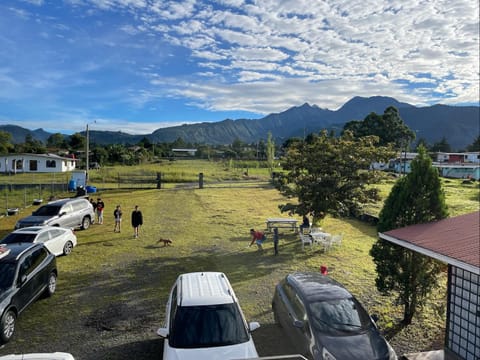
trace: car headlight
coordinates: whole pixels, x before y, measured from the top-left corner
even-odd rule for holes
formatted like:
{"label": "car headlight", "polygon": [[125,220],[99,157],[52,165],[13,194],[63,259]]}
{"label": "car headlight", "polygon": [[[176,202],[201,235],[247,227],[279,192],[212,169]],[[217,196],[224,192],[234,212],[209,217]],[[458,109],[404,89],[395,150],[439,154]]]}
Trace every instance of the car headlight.
{"label": "car headlight", "polygon": [[393,348],[392,348],[388,342],[387,343],[389,356],[389,360],[397,360],[397,356]]}
{"label": "car headlight", "polygon": [[322,353],[322,359],[325,360],[336,360],[336,358],[324,347],[323,346]]}

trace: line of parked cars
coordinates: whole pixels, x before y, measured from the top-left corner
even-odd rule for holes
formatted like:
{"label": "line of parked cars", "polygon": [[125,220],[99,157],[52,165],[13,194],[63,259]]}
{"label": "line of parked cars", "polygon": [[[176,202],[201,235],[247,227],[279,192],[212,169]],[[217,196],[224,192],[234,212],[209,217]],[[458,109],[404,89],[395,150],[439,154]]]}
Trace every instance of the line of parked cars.
{"label": "line of parked cars", "polygon": [[[13,231],[0,240],[0,343],[5,343],[11,340],[15,332],[17,318],[28,306],[41,297],[49,297],[53,295],[56,289],[58,273],[56,262],[56,256],[69,255],[77,244],[77,238],[73,230],[78,228],[87,229],[95,220],[93,206],[84,198],[70,198],[50,202],[40,207],[29,216],[21,219],[17,222]],[[0,358],[5,359],[74,359],[69,353],[56,353],[54,354],[34,354],[8,355]]]}
{"label": "line of parked cars", "polygon": [[[271,304],[275,320],[282,328],[285,334],[295,346],[293,350],[298,356],[316,360],[397,360],[397,356],[392,348],[380,333],[373,319],[352,294],[342,285],[326,275],[313,272],[298,272],[288,275],[276,286]],[[183,274],[179,276],[172,287],[166,307],[165,323],[157,332],[164,340],[163,360],[202,359],[214,360],[219,359],[259,359],[251,333],[260,326],[257,322],[246,322],[232,287],[225,274],[217,272],[197,272]]]}

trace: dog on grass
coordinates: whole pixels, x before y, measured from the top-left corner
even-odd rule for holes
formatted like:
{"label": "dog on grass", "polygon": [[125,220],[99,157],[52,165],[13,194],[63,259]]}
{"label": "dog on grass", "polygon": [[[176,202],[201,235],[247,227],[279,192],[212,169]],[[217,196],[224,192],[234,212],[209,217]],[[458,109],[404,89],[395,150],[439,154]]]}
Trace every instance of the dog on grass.
{"label": "dog on grass", "polygon": [[165,246],[169,246],[173,244],[172,240],[168,239],[160,238],[157,242],[157,244],[162,243],[163,243],[164,248]]}

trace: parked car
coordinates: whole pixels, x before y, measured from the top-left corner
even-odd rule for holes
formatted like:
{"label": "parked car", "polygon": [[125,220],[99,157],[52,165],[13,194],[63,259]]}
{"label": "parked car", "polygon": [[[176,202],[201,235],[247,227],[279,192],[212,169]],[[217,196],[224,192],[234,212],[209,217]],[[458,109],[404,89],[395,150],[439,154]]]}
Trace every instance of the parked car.
{"label": "parked car", "polygon": [[75,360],[73,356],[69,353],[59,352],[55,352],[53,353],[41,353],[19,354],[14,354],[10,355],[0,356],[0,360]]}
{"label": "parked car", "polygon": [[171,290],[167,304],[165,326],[159,329],[157,333],[165,339],[163,356],[163,360],[179,360],[183,359],[202,360],[216,360],[256,358],[258,355],[250,332],[261,326],[256,322],[251,322],[248,326],[234,292],[225,274],[217,272],[197,272],[183,274],[178,277]]}
{"label": "parked car", "polygon": [[17,318],[27,306],[37,299],[44,293],[46,297],[53,295],[56,289],[57,275],[56,259],[43,244],[19,243],[0,245],[0,342],[8,342],[14,334],[16,325]]}
{"label": "parked car", "polygon": [[40,207],[29,216],[21,219],[16,223],[15,228],[16,229],[33,226],[43,226],[47,225],[75,229],[75,228],[88,229],[95,219],[94,209],[88,200],[84,198],[69,198],[53,201],[52,201]]}
{"label": "parked car", "polygon": [[77,243],[77,238],[73,231],[69,229],[51,226],[38,226],[34,227],[28,227],[15,230],[9,234],[0,241],[0,244],[23,243],[42,243],[46,246],[48,250],[56,256],[63,255],[69,255]]}
{"label": "parked car", "polygon": [[376,325],[367,312],[354,296],[342,285],[328,276],[313,272],[297,272],[286,276],[275,288],[272,305],[275,321],[280,324],[287,335],[292,341],[299,353],[311,359],[318,360],[396,360],[397,356],[392,348],[380,333]]}

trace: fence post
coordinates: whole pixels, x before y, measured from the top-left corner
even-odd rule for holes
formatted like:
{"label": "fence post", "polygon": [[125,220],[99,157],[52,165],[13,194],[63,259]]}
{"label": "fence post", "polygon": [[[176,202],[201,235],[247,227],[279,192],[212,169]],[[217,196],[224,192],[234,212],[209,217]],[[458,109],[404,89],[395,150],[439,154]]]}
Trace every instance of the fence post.
{"label": "fence post", "polygon": [[156,177],[157,185],[157,189],[161,189],[161,172],[157,172],[157,179]]}
{"label": "fence post", "polygon": [[203,173],[199,173],[199,189],[202,189],[203,187]]}

